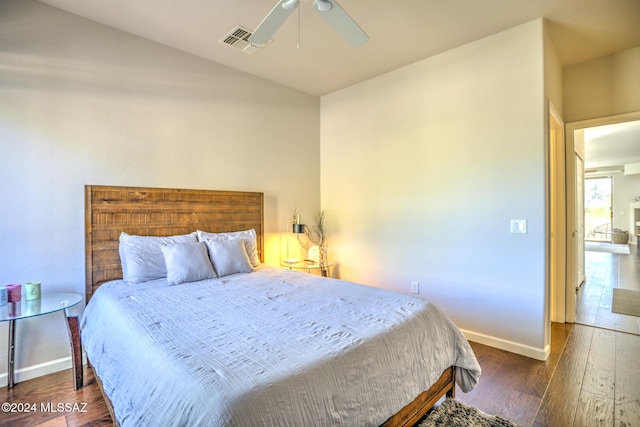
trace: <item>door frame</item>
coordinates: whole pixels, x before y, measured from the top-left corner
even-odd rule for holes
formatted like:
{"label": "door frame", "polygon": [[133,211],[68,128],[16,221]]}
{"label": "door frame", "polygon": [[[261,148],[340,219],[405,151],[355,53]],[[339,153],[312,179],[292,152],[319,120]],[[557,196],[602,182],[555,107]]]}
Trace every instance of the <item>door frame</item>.
{"label": "door frame", "polygon": [[[584,128],[589,127],[582,124],[582,122],[566,124],[566,143],[567,191],[567,227],[566,232],[567,246],[566,291],[565,322],[575,323],[577,312],[577,307],[576,303],[577,291],[584,281],[584,230],[579,231],[579,227],[584,228],[584,211],[578,213],[577,206],[577,187],[578,173],[584,181]],[[578,220],[578,215],[582,215],[582,221]],[[581,198],[584,202],[584,194]]]}
{"label": "door frame", "polygon": [[564,323],[566,316],[566,182],[566,152],[563,121],[551,102],[549,100],[547,149],[548,187],[548,202],[547,219],[548,225],[547,244],[548,280],[549,285],[548,300],[550,322]]}
{"label": "door frame", "polygon": [[[566,182],[567,194],[567,222],[566,235],[567,241],[566,262],[567,266],[566,273],[566,309],[565,322],[574,323],[576,318],[576,301],[577,289],[581,283],[577,283],[580,278],[578,272],[578,260],[579,256],[576,252],[576,233],[575,190],[575,159],[576,153],[584,158],[584,129],[592,127],[640,120],[640,111],[568,123],[565,126],[565,130],[567,178]],[[582,247],[584,247],[584,239],[582,239]],[[582,253],[582,261],[584,261],[584,254]],[[584,264],[581,269],[584,273]]]}

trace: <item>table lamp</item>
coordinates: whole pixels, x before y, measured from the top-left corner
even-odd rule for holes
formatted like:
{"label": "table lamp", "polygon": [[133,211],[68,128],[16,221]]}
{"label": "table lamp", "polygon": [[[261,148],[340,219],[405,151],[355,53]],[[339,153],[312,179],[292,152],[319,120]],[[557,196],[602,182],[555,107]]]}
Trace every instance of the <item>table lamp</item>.
{"label": "table lamp", "polygon": [[287,234],[287,258],[283,260],[284,263],[289,264],[295,264],[299,262],[299,258],[290,256],[290,234],[300,234],[304,233],[305,225],[300,223],[300,215],[298,214],[288,220],[286,224]]}

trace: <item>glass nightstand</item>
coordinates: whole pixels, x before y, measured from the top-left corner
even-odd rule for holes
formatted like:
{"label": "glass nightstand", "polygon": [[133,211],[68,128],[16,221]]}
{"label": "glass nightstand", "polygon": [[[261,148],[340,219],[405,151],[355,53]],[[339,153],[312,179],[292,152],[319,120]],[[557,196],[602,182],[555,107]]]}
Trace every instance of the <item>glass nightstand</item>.
{"label": "glass nightstand", "polygon": [[81,388],[83,384],[82,352],[79,327],[78,316],[70,315],[67,309],[81,302],[83,296],[72,293],[51,293],[43,292],[41,298],[32,300],[26,300],[23,295],[21,301],[8,303],[0,308],[0,322],[9,321],[8,360],[8,388],[12,389],[15,384],[14,380],[15,332],[15,321],[17,320],[35,317],[60,311],[64,313],[66,320],[70,339],[72,354],[72,363],[74,375],[74,385],[75,389]]}
{"label": "glass nightstand", "polygon": [[281,262],[281,266],[286,268],[300,270],[307,270],[308,274],[313,270],[319,270],[323,277],[330,277],[330,268],[334,265],[331,262],[319,263],[309,260],[302,260],[294,263],[288,262]]}

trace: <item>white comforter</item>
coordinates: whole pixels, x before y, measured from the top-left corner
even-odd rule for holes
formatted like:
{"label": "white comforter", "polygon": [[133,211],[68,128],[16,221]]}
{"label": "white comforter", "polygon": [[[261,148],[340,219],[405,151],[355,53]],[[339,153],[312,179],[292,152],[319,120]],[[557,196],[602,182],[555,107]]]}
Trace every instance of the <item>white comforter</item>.
{"label": "white comforter", "polygon": [[480,368],[468,343],[456,326],[429,302],[402,294],[287,270],[268,268],[252,273],[174,286],[167,285],[165,280],[132,285],[119,281],[103,284],[93,296],[84,313],[81,326],[84,347],[122,426],[244,426],[285,425],[292,426],[379,425],[435,382],[446,367],[456,365],[456,380],[465,392],[478,382]]}

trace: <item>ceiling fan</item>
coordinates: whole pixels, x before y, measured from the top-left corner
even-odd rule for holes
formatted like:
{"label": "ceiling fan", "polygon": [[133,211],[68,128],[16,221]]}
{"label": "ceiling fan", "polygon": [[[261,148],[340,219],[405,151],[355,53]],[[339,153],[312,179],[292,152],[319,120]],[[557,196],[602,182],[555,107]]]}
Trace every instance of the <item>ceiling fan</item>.
{"label": "ceiling fan", "polygon": [[[314,0],[314,6],[317,11],[351,47],[355,48],[364,45],[370,39],[367,35],[335,0]],[[268,42],[273,35],[292,13],[299,4],[299,0],[281,0],[276,5],[260,24],[247,41],[256,44],[264,44]]]}

